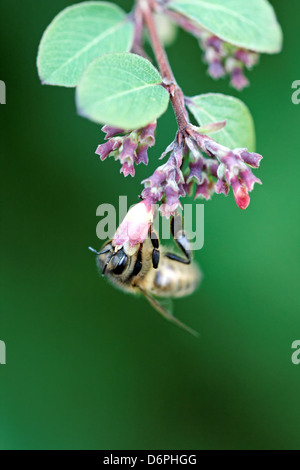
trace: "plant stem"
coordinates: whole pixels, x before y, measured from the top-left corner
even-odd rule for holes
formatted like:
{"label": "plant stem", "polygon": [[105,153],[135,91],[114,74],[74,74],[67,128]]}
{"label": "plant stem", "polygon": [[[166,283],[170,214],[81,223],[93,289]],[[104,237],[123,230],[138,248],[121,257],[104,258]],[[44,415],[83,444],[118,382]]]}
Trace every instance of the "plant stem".
{"label": "plant stem", "polygon": [[186,134],[186,130],[189,124],[188,116],[184,102],[184,96],[176,81],[169,63],[168,58],[156,30],[153,14],[153,6],[151,5],[151,1],[145,0],[137,0],[144,21],[149,33],[152,47],[159,69],[163,79],[163,83],[169,91],[171,101],[180,132],[185,135]]}

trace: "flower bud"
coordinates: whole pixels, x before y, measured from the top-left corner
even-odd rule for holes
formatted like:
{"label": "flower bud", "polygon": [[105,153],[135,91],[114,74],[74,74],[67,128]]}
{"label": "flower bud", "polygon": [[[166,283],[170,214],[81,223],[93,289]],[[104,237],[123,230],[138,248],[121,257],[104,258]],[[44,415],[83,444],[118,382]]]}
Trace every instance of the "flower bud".
{"label": "flower bud", "polygon": [[231,74],[231,80],[230,82],[233,87],[240,91],[241,90],[248,86],[249,86],[249,82],[247,78],[245,76],[241,67],[235,67]]}
{"label": "flower bud", "polygon": [[210,76],[214,79],[218,79],[224,77],[225,75],[225,71],[223,66],[220,60],[216,59],[209,64],[208,72]]}
{"label": "flower bud", "polygon": [[208,47],[212,47],[219,53],[223,52],[222,51],[223,42],[219,37],[215,36],[208,36],[210,37],[206,38],[206,44]]}
{"label": "flower bud", "polygon": [[218,194],[223,193],[226,197],[228,194],[229,190],[229,186],[227,182],[221,179],[218,179],[217,183],[215,185],[215,190],[216,194]]}
{"label": "flower bud", "polygon": [[122,166],[120,172],[124,174],[125,177],[129,175],[134,176],[135,172],[134,164],[144,163],[146,166],[148,163],[148,157],[147,152],[148,148],[153,146],[155,142],[155,138],[156,120],[143,128],[131,131],[122,136],[114,137],[117,134],[126,132],[122,129],[116,128],[106,125],[102,129],[106,134],[105,139],[109,140],[97,148],[96,153],[100,155],[101,160],[105,160],[113,151],[116,160],[119,160]]}
{"label": "flower bud", "polygon": [[214,191],[214,185],[215,185],[213,181],[209,181],[209,180],[206,175],[205,175],[201,184],[198,185],[196,191],[195,195],[195,199],[199,198],[203,198],[207,200],[211,199],[211,196]]}
{"label": "flower bud", "polygon": [[147,201],[143,200],[131,208],[118,228],[113,239],[113,245],[116,247],[123,247],[126,253],[131,256],[139,249],[140,244],[144,242],[148,234],[149,227],[153,222],[155,210],[155,206],[148,203]]}
{"label": "flower bud", "polygon": [[255,176],[249,168],[245,169],[247,170],[241,171],[239,175],[241,180],[244,184],[249,192],[251,192],[253,189],[255,183],[262,184],[261,180]]}
{"label": "flower bud", "polygon": [[155,132],[157,124],[155,120],[153,123],[151,123],[142,129],[140,133],[139,138],[140,143],[147,144],[148,144],[149,147],[152,147],[155,143]]}
{"label": "flower bud", "polygon": [[129,162],[130,161],[125,161],[122,166],[120,170],[120,173],[123,173],[126,178],[129,174],[133,177],[135,176],[135,169],[133,163]]}
{"label": "flower bud", "polygon": [[138,165],[141,163],[145,163],[143,164],[148,165],[148,155],[147,151],[148,149],[148,145],[146,144],[140,144],[137,150],[136,155],[136,164]]}
{"label": "flower bud", "polygon": [[240,157],[245,163],[254,168],[258,168],[261,160],[263,157],[259,154],[252,152],[248,152],[247,149],[235,149],[235,151],[234,152],[240,156]]}
{"label": "flower bud", "polygon": [[114,136],[118,134],[122,134],[126,132],[125,131],[124,129],[117,128],[110,126],[107,125],[103,126],[101,130],[106,134],[104,138],[107,140]]}
{"label": "flower bud", "polygon": [[234,196],[236,203],[240,209],[245,210],[248,206],[250,202],[250,198],[246,187],[238,181],[237,177],[232,183],[232,185]]}
{"label": "flower bud", "polygon": [[190,171],[188,176],[186,180],[187,183],[194,182],[195,182],[198,184],[200,184],[203,178],[202,174],[203,166],[203,161],[204,160],[200,159],[198,161],[189,163],[189,167]]}
{"label": "flower bud", "polygon": [[109,154],[118,149],[122,144],[122,140],[118,138],[113,138],[115,139],[111,139],[107,142],[98,146],[96,151],[95,153],[99,155],[100,155],[101,162],[102,161],[103,161],[107,158]]}
{"label": "flower bud", "polygon": [[242,49],[237,49],[235,52],[234,57],[238,60],[244,63],[247,68],[252,68],[258,62],[259,56],[257,53],[248,50]]}

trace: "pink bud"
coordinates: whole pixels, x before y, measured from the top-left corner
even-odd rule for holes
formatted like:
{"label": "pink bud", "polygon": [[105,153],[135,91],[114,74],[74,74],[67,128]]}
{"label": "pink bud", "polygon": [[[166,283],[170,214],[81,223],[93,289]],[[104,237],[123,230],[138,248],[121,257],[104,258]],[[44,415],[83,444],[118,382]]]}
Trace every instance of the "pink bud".
{"label": "pink bud", "polygon": [[216,194],[218,194],[223,193],[226,197],[228,194],[229,190],[229,186],[227,182],[221,179],[218,179],[217,183],[215,185],[215,190]]}
{"label": "pink bud", "polygon": [[259,154],[252,152],[248,152],[247,149],[236,149],[234,152],[240,156],[245,163],[252,167],[257,168],[259,167],[260,162],[263,157]]}
{"label": "pink bud", "polygon": [[117,128],[110,126],[106,125],[104,126],[103,126],[101,130],[105,133],[106,133],[105,140],[109,139],[109,138],[113,137],[117,134],[121,134],[125,132],[123,129]]}
{"label": "pink bud", "polygon": [[251,192],[253,189],[255,183],[262,184],[261,180],[254,175],[250,169],[251,168],[248,168],[244,171],[240,172],[240,176],[241,180],[244,184],[249,192]]}
{"label": "pink bud", "polygon": [[155,187],[157,186],[152,187],[148,186],[142,191],[142,198],[146,200],[150,204],[154,204],[162,199],[163,195],[163,189],[160,187]]}
{"label": "pink bud", "polygon": [[206,40],[206,44],[208,47],[212,47],[219,53],[221,53],[222,49],[223,42],[219,37],[215,36],[209,36]]}
{"label": "pink bud", "polygon": [[225,76],[225,71],[221,61],[217,60],[213,60],[209,65],[209,67],[208,72],[211,77],[215,79],[218,79]]}
{"label": "pink bud", "polygon": [[144,144],[148,144],[149,147],[152,147],[155,143],[155,132],[157,124],[155,120],[153,123],[151,123],[142,129],[139,137],[139,141]]}
{"label": "pink bud", "polygon": [[117,138],[113,139],[111,139],[107,142],[98,146],[96,151],[95,153],[99,155],[100,155],[100,157],[101,161],[105,160],[111,152],[118,149],[121,145],[122,144],[122,140]]}
{"label": "pink bud", "polygon": [[135,176],[135,170],[134,166],[131,162],[125,161],[122,166],[120,172],[121,173],[123,173],[126,178],[129,174],[133,177]]}
{"label": "pink bud", "polygon": [[138,165],[141,163],[145,163],[143,164],[148,165],[148,153],[147,155],[148,145],[146,144],[140,144],[137,150],[136,155],[136,164]]}
{"label": "pink bud", "polygon": [[235,67],[231,75],[231,85],[239,91],[248,86],[249,86],[249,82],[247,78],[245,76],[242,69],[238,67]]}
{"label": "pink bud", "polygon": [[123,146],[121,151],[119,155],[119,159],[122,164],[126,162],[131,162],[133,165],[134,159],[135,161],[136,153],[135,153],[137,146],[137,142],[134,142],[136,141],[130,139],[130,137],[128,137],[123,140]]}
{"label": "pink bud", "polygon": [[248,206],[250,202],[250,198],[248,194],[247,188],[243,185],[237,180],[232,183],[232,185],[234,196],[236,203],[240,209],[245,210]]}
{"label": "pink bud", "polygon": [[165,187],[164,190],[166,198],[166,202],[168,206],[172,206],[177,205],[177,207],[180,203],[179,202],[179,189],[177,185],[174,181],[170,181]]}
{"label": "pink bud", "polygon": [[247,68],[250,68],[257,63],[259,57],[257,53],[249,51],[250,50],[240,49],[239,49],[235,52],[234,57],[238,60],[239,60],[245,64]]}
{"label": "pink bud", "polygon": [[215,177],[217,177],[218,167],[219,169],[219,163],[216,161],[211,159],[207,159],[205,162],[205,168],[208,173]]}
{"label": "pink bud", "polygon": [[195,199],[199,198],[203,198],[207,200],[211,199],[211,195],[213,191],[214,185],[214,183],[208,181],[207,176],[199,186],[198,184],[195,195]]}
{"label": "pink bud", "polygon": [[195,162],[191,162],[189,165],[190,171],[186,181],[188,183],[193,182],[193,181],[199,184],[202,180],[203,179],[202,174],[203,165],[203,161],[204,160],[200,159],[199,160]]}
{"label": "pink bud", "polygon": [[114,246],[123,246],[128,255],[132,255],[138,250],[140,243],[143,243],[147,236],[150,224],[153,222],[155,206],[148,203],[147,201],[143,200],[131,208],[118,228],[113,239]]}

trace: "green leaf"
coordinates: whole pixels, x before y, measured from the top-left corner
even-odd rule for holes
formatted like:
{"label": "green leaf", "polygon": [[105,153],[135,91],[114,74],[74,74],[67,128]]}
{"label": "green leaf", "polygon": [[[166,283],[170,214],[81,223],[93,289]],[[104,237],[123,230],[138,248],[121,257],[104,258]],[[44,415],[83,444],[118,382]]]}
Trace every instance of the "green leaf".
{"label": "green leaf", "polygon": [[248,147],[250,151],[254,151],[255,147],[255,134],[253,120],[251,115],[248,109],[244,103],[238,99],[231,96],[220,94],[210,93],[193,97],[188,99],[188,107],[196,119],[200,126],[219,121],[227,120],[225,128],[214,134],[214,140],[223,145],[232,149]]}
{"label": "green leaf", "polygon": [[133,39],[133,24],[128,19],[123,11],[115,5],[104,2],[95,2],[91,1],[77,4],[65,9],[53,20],[44,33],[39,48],[37,63],[40,79],[44,84],[72,87],[76,86],[81,75],[89,63],[100,55],[112,52],[121,52],[130,50]]}
{"label": "green leaf", "polygon": [[273,8],[266,0],[171,0],[168,6],[168,8],[180,13],[219,37],[223,40],[237,46],[263,53],[276,53],[280,51],[282,47],[282,32],[280,26],[277,21]]}
{"label": "green leaf", "polygon": [[135,129],[147,125],[166,111],[169,99],[169,92],[161,85],[162,79],[155,67],[146,59],[132,53],[116,53],[103,56],[91,63],[85,71],[78,85],[76,98],[79,114],[96,122],[124,129]]}

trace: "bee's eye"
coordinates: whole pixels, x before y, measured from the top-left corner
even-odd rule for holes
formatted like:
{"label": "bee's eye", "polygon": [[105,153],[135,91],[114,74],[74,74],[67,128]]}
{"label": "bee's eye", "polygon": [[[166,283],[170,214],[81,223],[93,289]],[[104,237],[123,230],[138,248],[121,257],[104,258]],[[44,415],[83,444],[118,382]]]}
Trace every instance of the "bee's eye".
{"label": "bee's eye", "polygon": [[116,266],[113,270],[113,273],[117,275],[118,275],[122,274],[126,267],[128,259],[128,256],[124,253],[123,253]]}

